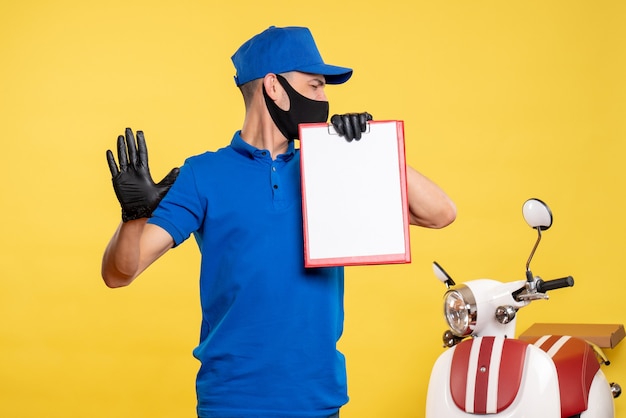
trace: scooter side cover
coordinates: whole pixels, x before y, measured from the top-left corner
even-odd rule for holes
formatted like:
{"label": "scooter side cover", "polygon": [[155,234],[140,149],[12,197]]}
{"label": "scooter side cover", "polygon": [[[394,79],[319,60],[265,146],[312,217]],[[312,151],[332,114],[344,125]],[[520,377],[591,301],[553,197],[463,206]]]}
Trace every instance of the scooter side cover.
{"label": "scooter side cover", "polygon": [[584,340],[568,336],[545,335],[529,342],[545,351],[552,357],[558,373],[562,416],[573,416],[587,410],[590,390],[593,380],[600,367],[599,363],[591,347]]}
{"label": "scooter side cover", "polygon": [[498,413],[508,408],[515,399],[520,388],[528,344],[522,341],[500,337],[479,337],[464,341],[456,346],[451,364],[450,381],[450,387],[451,395],[457,407],[468,413],[477,414],[493,414]]}

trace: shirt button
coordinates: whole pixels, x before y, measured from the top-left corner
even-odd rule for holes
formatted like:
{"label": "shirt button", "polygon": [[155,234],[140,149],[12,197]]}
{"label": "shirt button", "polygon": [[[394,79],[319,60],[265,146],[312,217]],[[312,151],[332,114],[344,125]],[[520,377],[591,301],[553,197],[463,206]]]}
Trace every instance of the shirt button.
{"label": "shirt button", "polygon": [[273,166],[272,169],[272,171],[276,172],[274,171],[276,171],[276,167]]}
{"label": "shirt button", "polygon": [[278,189],[278,185],[274,185],[273,187],[274,189]]}

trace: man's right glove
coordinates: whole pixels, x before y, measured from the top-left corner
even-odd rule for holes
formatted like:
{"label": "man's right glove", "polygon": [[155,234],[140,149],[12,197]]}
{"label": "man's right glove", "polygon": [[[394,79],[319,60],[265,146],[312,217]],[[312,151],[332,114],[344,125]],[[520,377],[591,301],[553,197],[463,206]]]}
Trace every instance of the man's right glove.
{"label": "man's right glove", "polygon": [[372,115],[366,112],[361,113],[336,114],[331,117],[330,121],[334,128],[340,136],[344,136],[347,141],[360,140],[363,132],[365,132],[367,128],[367,122],[372,120]]}
{"label": "man's right glove", "polygon": [[150,217],[177,177],[179,172],[179,168],[172,169],[168,175],[156,185],[153,181],[149,171],[147,149],[144,136],[142,131],[137,131],[137,145],[131,128],[126,128],[125,137],[121,135],[118,137],[117,144],[119,164],[118,168],[112,152],[107,150],[106,155],[112,178],[113,186],[117,197],[121,205],[123,222],[141,218]]}

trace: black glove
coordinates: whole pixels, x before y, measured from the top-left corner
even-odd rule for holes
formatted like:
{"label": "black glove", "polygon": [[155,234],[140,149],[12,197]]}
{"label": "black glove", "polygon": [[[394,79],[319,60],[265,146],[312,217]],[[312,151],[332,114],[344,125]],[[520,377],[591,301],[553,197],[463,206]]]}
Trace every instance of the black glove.
{"label": "black glove", "polygon": [[347,141],[360,140],[363,132],[365,132],[367,128],[367,121],[372,121],[372,115],[366,112],[361,113],[337,114],[332,116],[330,120],[334,128],[338,134],[345,137]]}
{"label": "black glove", "polygon": [[125,136],[119,135],[117,142],[119,165],[119,171],[112,152],[107,150],[106,155],[112,178],[114,190],[122,208],[122,222],[146,217],[150,217],[175,180],[179,172],[178,168],[172,169],[168,175],[156,185],[153,181],[149,172],[147,149],[144,136],[142,131],[137,131],[137,145],[130,127],[125,129]]}

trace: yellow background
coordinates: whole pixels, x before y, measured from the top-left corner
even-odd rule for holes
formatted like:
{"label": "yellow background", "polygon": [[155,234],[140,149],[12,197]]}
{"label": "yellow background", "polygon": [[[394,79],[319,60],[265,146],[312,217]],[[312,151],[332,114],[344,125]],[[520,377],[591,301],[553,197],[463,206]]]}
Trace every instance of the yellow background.
{"label": "yellow background", "polygon": [[[243,119],[243,103],[233,81],[231,55],[244,40],[272,25],[301,25],[310,27],[326,62],[355,68],[351,82],[327,88],[332,113],[368,111],[378,119],[405,120],[407,161],[440,184],[458,204],[457,222],[445,230],[412,229],[412,264],[397,266],[352,267],[347,270],[346,327],[341,346],[348,358],[350,402],[342,411],[342,418],[422,417],[430,367],[442,350],[441,286],[431,273],[431,261],[438,260],[459,282],[473,278],[520,279],[535,236],[522,220],[521,205],[527,198],[538,197],[550,204],[556,219],[536,255],[533,271],[546,279],[573,274],[577,286],[553,294],[550,301],[536,303],[519,314],[519,333],[535,322],[626,322],[624,313],[625,159],[626,151],[626,2],[619,0],[451,0],[271,2],[244,1],[3,1],[0,6],[0,148],[2,231],[0,267],[0,416],[10,418],[195,417],[195,361],[190,354],[198,339],[199,312],[197,292],[198,254],[193,241],[171,252],[132,286],[116,290],[106,289],[99,276],[101,254],[120,217],[118,207],[104,155],[127,126],[146,131],[154,177],[159,179],[186,157],[227,144]],[[613,364],[606,369],[609,378],[626,385],[626,343],[608,352]],[[626,416],[626,399],[616,400],[618,416]]]}

